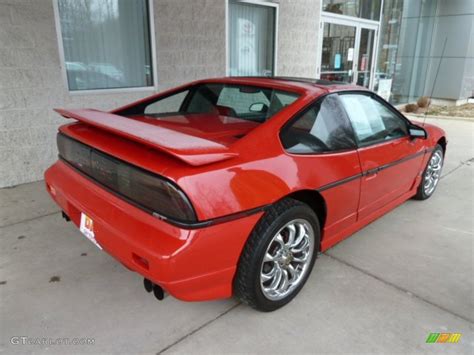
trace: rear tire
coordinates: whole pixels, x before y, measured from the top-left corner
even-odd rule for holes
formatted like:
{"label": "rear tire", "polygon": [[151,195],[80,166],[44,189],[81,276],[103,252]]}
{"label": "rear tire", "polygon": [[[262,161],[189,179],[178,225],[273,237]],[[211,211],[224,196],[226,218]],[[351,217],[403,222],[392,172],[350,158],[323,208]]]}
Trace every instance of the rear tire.
{"label": "rear tire", "polygon": [[438,143],[434,149],[428,161],[423,174],[422,180],[418,186],[417,193],[414,198],[418,200],[425,200],[432,196],[437,186],[440,179],[443,165],[444,161],[444,154],[443,149]]}
{"label": "rear tire", "polygon": [[275,310],[287,304],[299,293],[309,277],[318,253],[320,244],[320,228],[316,214],[307,204],[291,199],[284,199],[269,208],[253,230],[245,246],[239,262],[237,273],[234,282],[234,294],[245,303],[258,310],[267,312]]}

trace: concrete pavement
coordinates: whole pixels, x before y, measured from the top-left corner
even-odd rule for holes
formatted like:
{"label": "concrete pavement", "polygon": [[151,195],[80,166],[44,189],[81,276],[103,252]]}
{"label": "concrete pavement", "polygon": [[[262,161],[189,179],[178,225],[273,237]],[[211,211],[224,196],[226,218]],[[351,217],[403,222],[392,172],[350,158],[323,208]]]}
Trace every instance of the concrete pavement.
{"label": "concrete pavement", "polygon": [[[473,265],[474,123],[463,121],[428,120],[445,128],[449,137],[448,153],[442,180],[435,195],[425,202],[409,201],[330,250],[320,257],[306,286],[294,301],[279,311],[267,314],[257,312],[233,300],[197,303],[184,303],[169,297],[160,303],[143,290],[140,277],[130,272],[82,237],[72,224],[63,221],[58,210],[44,191],[42,182],[0,190],[0,349],[8,353],[158,353],[191,353],[257,352],[262,353],[321,352],[406,353],[439,352],[472,354],[474,350],[473,324],[474,320]],[[94,338],[94,345],[12,345],[9,340],[14,336],[27,336],[33,338]],[[426,344],[425,340],[430,332],[454,332],[463,334],[459,344]]]}

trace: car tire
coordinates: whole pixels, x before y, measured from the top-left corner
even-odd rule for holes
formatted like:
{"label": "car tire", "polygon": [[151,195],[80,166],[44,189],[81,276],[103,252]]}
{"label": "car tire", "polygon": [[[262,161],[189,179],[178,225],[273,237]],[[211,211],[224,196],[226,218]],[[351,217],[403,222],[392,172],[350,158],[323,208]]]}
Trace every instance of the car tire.
{"label": "car tire", "polygon": [[418,200],[425,200],[432,196],[437,186],[440,179],[444,160],[444,152],[442,147],[438,143],[434,149],[431,155],[423,172],[422,179],[418,187],[417,192],[414,198]]}
{"label": "car tire", "polygon": [[268,312],[273,311],[287,304],[297,295],[307,281],[312,269],[320,247],[320,228],[317,216],[309,206],[301,202],[287,198],[273,205],[267,210],[250,235],[241,255],[234,283],[234,293],[243,302],[260,311]]}

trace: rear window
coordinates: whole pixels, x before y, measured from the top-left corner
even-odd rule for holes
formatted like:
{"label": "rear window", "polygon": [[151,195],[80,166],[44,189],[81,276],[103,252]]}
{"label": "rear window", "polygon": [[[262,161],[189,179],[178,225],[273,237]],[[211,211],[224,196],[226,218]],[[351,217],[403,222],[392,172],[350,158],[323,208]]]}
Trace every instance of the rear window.
{"label": "rear window", "polygon": [[300,95],[290,92],[261,87],[223,84],[201,84],[159,99],[143,103],[119,113],[123,115],[144,115],[154,117],[162,117],[187,114],[212,114],[230,117],[256,122],[264,122],[287,106],[291,105]]}

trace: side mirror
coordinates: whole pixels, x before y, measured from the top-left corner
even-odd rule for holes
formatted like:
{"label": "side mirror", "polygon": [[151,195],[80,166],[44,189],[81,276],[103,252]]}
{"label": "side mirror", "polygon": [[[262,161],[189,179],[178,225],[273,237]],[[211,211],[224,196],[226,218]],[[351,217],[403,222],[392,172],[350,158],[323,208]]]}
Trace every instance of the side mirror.
{"label": "side mirror", "polygon": [[259,113],[266,112],[268,108],[268,107],[266,104],[262,103],[252,103],[254,104],[250,105],[249,110],[251,112],[255,112]]}
{"label": "side mirror", "polygon": [[415,138],[427,139],[427,133],[425,129],[419,126],[414,125],[410,125],[412,126],[409,126],[409,133],[410,137]]}

